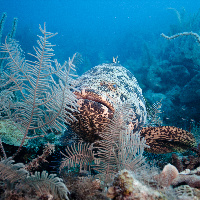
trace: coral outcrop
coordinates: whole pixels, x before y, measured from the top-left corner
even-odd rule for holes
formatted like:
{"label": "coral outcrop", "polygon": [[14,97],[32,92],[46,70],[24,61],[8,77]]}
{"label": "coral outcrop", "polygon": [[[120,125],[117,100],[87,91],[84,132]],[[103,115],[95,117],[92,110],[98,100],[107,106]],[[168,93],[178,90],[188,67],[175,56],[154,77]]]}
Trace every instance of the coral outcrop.
{"label": "coral outcrop", "polygon": [[156,191],[151,188],[146,186],[140,182],[136,179],[131,171],[126,170],[122,170],[116,175],[112,184],[108,189],[107,194],[107,196],[113,200],[139,200],[137,199],[144,200],[156,200],[154,199],[161,200],[165,200],[164,195]]}
{"label": "coral outcrop", "polygon": [[[3,142],[7,144],[16,146],[20,146],[21,142],[22,138],[23,140],[23,135],[19,129],[17,129],[17,127],[13,125],[13,123],[9,120],[1,120],[0,123],[0,137],[2,141]],[[26,139],[23,145],[25,146],[27,144],[27,140]]]}
{"label": "coral outcrop", "polygon": [[174,179],[178,176],[179,173],[176,167],[170,164],[169,164],[165,165],[165,166],[160,174],[155,177],[154,176],[155,180],[157,180],[159,187],[169,187]]}

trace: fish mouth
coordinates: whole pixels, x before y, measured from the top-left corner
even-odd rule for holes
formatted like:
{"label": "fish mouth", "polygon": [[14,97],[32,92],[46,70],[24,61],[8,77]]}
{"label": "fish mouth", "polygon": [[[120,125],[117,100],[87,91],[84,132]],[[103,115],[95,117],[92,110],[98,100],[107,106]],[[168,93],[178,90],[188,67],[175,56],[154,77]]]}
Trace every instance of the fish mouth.
{"label": "fish mouth", "polygon": [[79,105],[78,110],[80,112],[75,112],[73,115],[77,120],[72,123],[71,126],[72,130],[76,133],[87,142],[93,142],[100,138],[99,136],[99,132],[102,132],[113,117],[114,111],[112,104],[108,102],[108,100],[101,95],[97,94],[98,93],[93,90],[89,89],[83,89],[80,91],[74,91],[74,93],[78,99],[77,104]]}
{"label": "fish mouth", "polygon": [[84,99],[98,103],[99,103],[105,106],[110,110],[113,112],[114,112],[114,108],[111,103],[106,100],[107,99],[97,94],[94,90],[90,89],[84,89],[80,91],[81,92],[75,91],[74,93],[76,96],[78,100],[83,99]]}

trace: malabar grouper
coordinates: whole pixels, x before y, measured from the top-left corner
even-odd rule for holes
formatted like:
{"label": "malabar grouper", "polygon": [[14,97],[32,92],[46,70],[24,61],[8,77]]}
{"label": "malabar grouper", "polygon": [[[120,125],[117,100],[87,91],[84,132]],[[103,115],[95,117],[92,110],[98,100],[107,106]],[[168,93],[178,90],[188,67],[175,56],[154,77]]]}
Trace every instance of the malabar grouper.
{"label": "malabar grouper", "polygon": [[195,140],[193,136],[190,132],[171,126],[148,127],[144,127],[147,120],[147,112],[145,104],[145,100],[142,94],[142,90],[139,85],[136,79],[131,72],[119,64],[115,63],[105,64],[96,66],[79,77],[76,87],[78,91],[74,92],[78,99],[79,109],[79,113],[73,113],[77,120],[72,125],[73,131],[79,135],[84,141],[93,142],[98,139],[98,133],[104,130],[106,126],[112,118],[117,105],[127,101],[131,102],[133,111],[133,119],[131,119],[131,128],[134,132],[140,130],[140,135],[146,139],[146,144],[150,146],[149,151],[155,153],[164,153],[176,151],[178,149],[185,149],[189,148],[195,144]]}

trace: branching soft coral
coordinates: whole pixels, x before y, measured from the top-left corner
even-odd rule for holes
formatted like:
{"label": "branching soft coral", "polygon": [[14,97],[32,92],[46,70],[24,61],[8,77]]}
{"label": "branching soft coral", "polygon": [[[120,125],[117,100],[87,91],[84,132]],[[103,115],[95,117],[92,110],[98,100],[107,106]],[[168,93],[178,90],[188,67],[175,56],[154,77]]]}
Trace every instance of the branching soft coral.
{"label": "branching soft coral", "polygon": [[[53,50],[54,45],[49,42],[49,39],[57,35],[46,31],[46,27],[44,23],[44,28],[39,27],[42,34],[37,41],[39,47],[34,47],[35,54],[30,54],[34,60],[26,60],[23,55],[23,52],[18,42],[12,39],[8,40],[6,39],[1,51],[6,53],[6,57],[2,58],[8,60],[3,70],[4,84],[1,84],[1,88],[5,88],[3,95],[0,92],[0,118],[5,117],[10,119],[15,127],[24,135],[18,150],[13,157],[20,151],[26,139],[32,139],[38,137],[43,137],[47,132],[49,130],[53,131],[52,128],[60,131],[65,127],[65,123],[70,123],[70,121],[75,120],[74,116],[70,113],[77,109],[76,96],[72,93],[73,85],[73,81],[70,70],[76,70],[73,62],[76,57],[75,53],[73,58],[61,65],[57,61],[52,59],[54,55]],[[14,92],[17,97],[16,101],[8,97],[11,92]]]}

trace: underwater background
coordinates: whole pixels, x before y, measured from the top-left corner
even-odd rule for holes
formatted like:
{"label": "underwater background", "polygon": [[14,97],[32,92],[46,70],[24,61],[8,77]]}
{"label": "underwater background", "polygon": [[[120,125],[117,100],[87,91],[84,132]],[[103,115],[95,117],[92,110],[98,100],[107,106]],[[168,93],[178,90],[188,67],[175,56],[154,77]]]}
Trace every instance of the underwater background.
{"label": "underwater background", "polygon": [[[118,56],[118,61],[132,72],[138,81],[143,90],[143,94],[152,104],[162,99],[163,108],[166,113],[165,118],[167,123],[175,122],[179,124],[181,119],[181,126],[187,123],[187,129],[191,119],[197,122],[199,121],[199,94],[194,91],[198,90],[199,83],[189,83],[199,71],[198,44],[193,42],[194,38],[188,37],[179,39],[173,44],[160,36],[161,33],[168,35],[186,31],[199,32],[200,17],[199,14],[200,2],[196,1],[149,1],[144,0],[138,1],[133,1],[129,0],[125,1],[89,1],[66,1],[62,0],[56,1],[36,1],[13,1],[9,0],[7,1],[1,1],[0,13],[7,12],[7,17],[3,32],[2,43],[6,34],[10,32],[12,25],[12,21],[14,17],[18,18],[17,28],[15,38],[19,41],[24,52],[28,53],[33,52],[32,48],[35,44],[39,32],[38,25],[42,25],[46,22],[47,30],[59,33],[54,39],[52,43],[56,44],[55,49],[56,58],[62,63],[77,51],[82,55],[83,61],[81,65],[76,67],[79,75],[98,64],[112,62],[112,58]],[[187,44],[180,46],[180,40],[186,40]],[[195,54],[191,55],[191,45]],[[187,88],[183,95],[179,94]],[[188,89],[187,84],[193,88]]]}
{"label": "underwater background", "polygon": [[8,17],[4,29],[4,35],[10,30],[13,18],[17,17],[19,21],[18,26],[18,30],[16,33],[16,39],[21,40],[21,44],[25,52],[32,51],[37,32],[39,34],[38,25],[46,22],[47,26],[53,32],[58,32],[59,34],[55,39],[57,47],[59,59],[65,60],[74,52],[79,52],[89,59],[92,66],[99,64],[100,59],[111,60],[112,56],[119,56],[120,62],[125,62],[129,57],[136,58],[141,55],[144,41],[150,46],[158,40],[162,32],[167,33],[169,32],[170,25],[178,24],[176,13],[169,9],[174,8],[178,11],[184,10],[189,16],[198,12],[200,2],[196,1],[133,1],[129,0],[125,1],[94,1],[90,0],[84,1],[66,1],[62,0],[56,1],[51,0],[49,1],[42,0],[30,1],[25,1],[21,0],[16,2],[10,0],[1,2],[0,13],[7,12]]}
{"label": "underwater background", "polygon": [[[179,199],[176,191],[169,189],[171,177],[165,177],[165,172],[160,172],[166,165],[170,168],[167,174],[171,174],[171,170],[176,174],[187,169],[192,170],[187,175],[187,180],[172,184],[177,185],[184,185],[186,181],[190,188],[192,196],[200,200],[200,192],[195,193],[192,188],[200,188],[199,170],[200,164],[200,39],[192,33],[200,35],[200,1],[190,0],[171,1],[163,0],[158,1],[148,0],[78,0],[0,0],[0,14],[1,18],[0,25],[1,30],[0,39],[1,44],[5,43],[6,36],[12,37],[18,41],[23,51],[22,54],[28,61],[33,59],[28,53],[35,54],[33,46],[37,46],[38,35],[42,32],[39,25],[44,29],[44,22],[47,31],[58,34],[50,40],[53,45],[56,60],[62,64],[66,61],[73,63],[73,59],[77,55],[81,57],[79,62],[75,63],[76,67],[76,74],[80,76],[95,66],[104,63],[108,64],[113,63],[121,65],[130,71],[135,76],[142,91],[146,104],[148,119],[147,127],[173,126],[183,129],[183,138],[193,144],[182,153],[178,151],[186,148],[185,143],[180,145],[175,138],[180,129],[170,131],[166,138],[171,134],[175,134],[174,139],[166,140],[175,148],[168,154],[161,154],[154,152],[143,152],[147,147],[142,140],[138,142],[142,149],[139,154],[141,163],[147,168],[142,169],[135,164],[138,174],[133,170],[137,179],[145,184],[154,188],[154,192],[150,191],[147,196],[153,194],[148,199]],[[0,163],[0,180],[11,180],[6,176],[10,169],[13,176],[20,161],[27,165],[18,167],[27,170],[20,175],[15,177],[20,184],[19,191],[29,182],[39,180],[32,188],[35,188],[34,198],[30,198],[32,192],[28,192],[29,199],[52,199],[44,192],[36,189],[40,185],[40,178],[51,182],[51,188],[49,193],[53,193],[54,199],[81,199],[97,199],[126,199],[128,193],[133,194],[132,188],[119,195],[117,188],[120,183],[121,179],[128,179],[127,183],[132,185],[132,174],[120,166],[115,180],[105,180],[100,176],[101,184],[89,175],[101,174],[101,170],[92,167],[98,160],[97,150],[77,137],[69,126],[67,131],[60,132],[54,129],[45,130],[48,134],[44,138],[25,141],[19,153],[14,159],[17,164],[12,164],[13,160],[6,160],[3,150],[3,146],[8,157],[14,155],[20,145],[24,135],[14,130],[9,121],[0,121],[0,144],[2,161]],[[86,159],[87,170],[82,171],[81,164],[74,161],[68,162],[69,157],[77,153],[81,153],[93,161]],[[8,197],[11,199],[18,195],[23,197],[23,192],[17,193],[18,185],[6,187],[7,191],[15,191]],[[184,32],[193,32],[174,39],[167,39],[160,34],[170,36]],[[151,162],[155,159],[157,169],[151,166],[146,167],[145,161]],[[44,170],[56,174],[52,182]],[[5,187],[0,185],[0,199],[7,199],[1,196]],[[193,180],[189,176],[195,174],[195,184],[190,184]],[[101,86],[110,87],[106,82],[100,82]],[[128,118],[128,114],[124,112],[124,124]],[[15,95],[14,100],[20,100],[21,96]],[[112,131],[117,125],[117,119],[113,124]],[[9,132],[13,133],[7,137],[2,135]],[[75,88],[69,83],[70,92]],[[1,61],[1,73],[5,63]],[[118,107],[124,111],[130,107]],[[171,168],[168,163],[173,164],[177,169]],[[147,175],[156,173],[153,179]],[[66,186],[62,182],[57,176],[62,177]],[[111,147],[102,145],[107,151]],[[157,190],[166,196],[156,194]],[[74,101],[71,106],[77,109]],[[0,117],[4,114],[0,108]],[[34,133],[27,129],[33,137]],[[107,155],[100,159],[108,159]],[[79,176],[85,178],[75,180]],[[1,58],[6,56],[1,52]],[[21,121],[15,119],[15,124]],[[127,163],[122,158],[121,163]],[[6,16],[4,22],[2,16]],[[31,175],[23,179],[27,174]],[[166,183],[160,183],[165,179]],[[72,191],[71,197],[68,191]],[[169,192],[174,193],[171,197]],[[41,134],[40,129],[37,134]],[[131,142],[130,146],[135,145]],[[116,152],[121,151],[117,148]],[[94,189],[95,194],[91,193]],[[107,184],[105,193],[105,184]]]}

